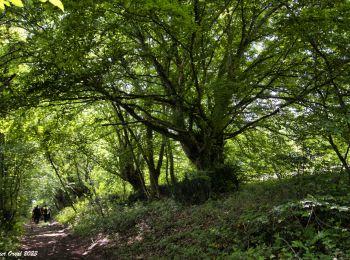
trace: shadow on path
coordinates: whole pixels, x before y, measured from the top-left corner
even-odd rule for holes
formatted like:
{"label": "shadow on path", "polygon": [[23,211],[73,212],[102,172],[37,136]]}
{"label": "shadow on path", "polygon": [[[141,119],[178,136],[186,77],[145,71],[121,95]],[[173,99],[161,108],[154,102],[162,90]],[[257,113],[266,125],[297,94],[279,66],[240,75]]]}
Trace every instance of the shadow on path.
{"label": "shadow on path", "polygon": [[[109,238],[98,237],[95,241],[91,239],[78,237],[71,234],[68,228],[56,222],[51,223],[36,224],[32,223],[25,225],[25,235],[21,241],[21,249],[24,256],[19,259],[62,259],[66,260],[75,259],[101,259],[101,257],[97,255],[93,255],[93,249],[109,244]],[[31,255],[32,253],[33,257],[29,257],[24,255]]]}

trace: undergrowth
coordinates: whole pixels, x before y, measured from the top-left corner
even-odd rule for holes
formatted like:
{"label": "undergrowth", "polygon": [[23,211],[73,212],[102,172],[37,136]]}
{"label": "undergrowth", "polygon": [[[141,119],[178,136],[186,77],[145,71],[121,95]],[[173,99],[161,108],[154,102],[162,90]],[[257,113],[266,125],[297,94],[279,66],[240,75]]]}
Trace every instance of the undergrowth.
{"label": "undergrowth", "polygon": [[15,223],[10,227],[12,228],[4,228],[6,227],[0,225],[0,252],[4,252],[16,250],[18,248],[19,242],[19,238],[23,233],[24,232],[23,227],[25,220],[26,219],[19,218],[16,223]]}
{"label": "undergrowth", "polygon": [[216,199],[211,199],[201,205],[184,205],[170,199],[140,203],[136,203],[130,206],[119,205],[109,205],[105,207],[103,216],[86,202],[80,204],[76,214],[69,210],[61,214],[61,219],[73,225],[75,232],[84,235],[91,235],[97,232],[108,233],[115,243],[109,250],[108,254],[112,257],[121,258],[181,258],[278,259],[345,259],[350,253],[350,202],[349,187],[346,180],[327,174],[298,177],[282,180],[272,180],[244,185],[238,192]]}

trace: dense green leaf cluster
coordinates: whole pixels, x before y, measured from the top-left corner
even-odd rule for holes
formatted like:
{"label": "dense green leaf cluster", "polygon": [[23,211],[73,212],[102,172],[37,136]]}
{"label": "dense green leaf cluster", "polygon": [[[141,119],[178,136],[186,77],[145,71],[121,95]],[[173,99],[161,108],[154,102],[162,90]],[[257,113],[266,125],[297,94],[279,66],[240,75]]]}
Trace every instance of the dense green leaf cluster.
{"label": "dense green leaf cluster", "polygon": [[[349,22],[350,3],[346,0],[279,1],[183,0],[136,0],[66,1],[51,0],[49,6],[18,0],[0,0],[0,10],[6,2],[7,6],[0,16],[0,134],[6,141],[0,143],[0,227],[12,232],[19,216],[28,214],[33,201],[39,204],[48,204],[57,212],[61,211],[60,220],[74,225],[82,231],[114,230],[132,235],[135,230],[144,229],[145,245],[132,239],[130,250],[156,251],[154,257],[161,251],[172,257],[213,257],[282,258],[323,256],[342,257],[348,253],[348,216],[345,185],[337,186],[345,173],[350,181],[349,153],[350,149]],[[280,181],[296,175],[297,181],[282,182],[280,187],[261,183],[251,190],[240,190],[240,183],[276,178]],[[335,177],[325,184],[321,173],[332,173]],[[234,191],[238,192],[227,199],[224,195]],[[150,200],[149,206],[135,201]],[[156,201],[165,197],[177,200]],[[176,233],[173,237],[164,230]]]}

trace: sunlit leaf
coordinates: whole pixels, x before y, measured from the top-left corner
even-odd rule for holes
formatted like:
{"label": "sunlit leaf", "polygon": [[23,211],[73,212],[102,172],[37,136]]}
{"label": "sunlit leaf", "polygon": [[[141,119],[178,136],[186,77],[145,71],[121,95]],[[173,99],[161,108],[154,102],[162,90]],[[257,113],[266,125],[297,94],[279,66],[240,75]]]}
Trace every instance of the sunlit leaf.
{"label": "sunlit leaf", "polygon": [[23,4],[21,0],[10,0],[10,2],[14,5],[18,7],[23,7]]}
{"label": "sunlit leaf", "polygon": [[5,6],[3,2],[1,0],[0,3],[0,10],[4,10],[5,8]]}
{"label": "sunlit leaf", "polygon": [[56,6],[62,10],[63,11],[64,11],[64,7],[61,1],[59,0],[49,0],[50,3]]}
{"label": "sunlit leaf", "polygon": [[39,1],[44,3],[48,1],[46,0],[39,0]]}

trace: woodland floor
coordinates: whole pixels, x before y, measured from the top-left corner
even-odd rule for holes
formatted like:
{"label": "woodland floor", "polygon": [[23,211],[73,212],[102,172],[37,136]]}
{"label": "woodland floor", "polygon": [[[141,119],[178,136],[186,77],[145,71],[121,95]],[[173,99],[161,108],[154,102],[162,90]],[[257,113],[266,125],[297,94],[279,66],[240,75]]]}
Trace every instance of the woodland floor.
{"label": "woodland floor", "polygon": [[[101,257],[106,260],[106,256],[103,256],[103,248],[109,245],[109,239],[100,234],[93,238],[83,238],[73,235],[68,228],[56,222],[49,223],[41,223],[39,224],[29,223],[25,225],[25,234],[21,241],[20,251],[22,252],[23,257],[18,259],[63,259],[67,260],[74,259],[101,259]],[[27,254],[32,254],[36,255],[35,257],[25,256]]]}

